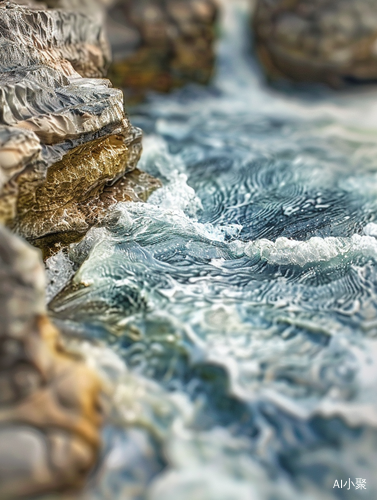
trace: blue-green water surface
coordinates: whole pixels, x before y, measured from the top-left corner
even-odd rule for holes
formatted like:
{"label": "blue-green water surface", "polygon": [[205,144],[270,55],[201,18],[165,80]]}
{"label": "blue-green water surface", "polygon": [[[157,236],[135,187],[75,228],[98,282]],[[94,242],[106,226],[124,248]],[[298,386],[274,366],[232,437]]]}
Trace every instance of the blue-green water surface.
{"label": "blue-green water surface", "polygon": [[[110,213],[105,227],[92,229],[83,241],[49,260],[50,299],[68,282],[51,303],[51,311],[62,327],[86,339],[81,348],[113,383],[113,411],[104,435],[106,445],[103,460],[88,490],[87,498],[119,500],[295,500],[376,498],[377,436],[377,108],[376,91],[371,89],[337,95],[325,90],[281,91],[268,89],[248,51],[248,21],[242,0],[226,7],[217,76],[209,88],[187,87],[169,96],[153,96],[132,112],[131,120],[145,130],[144,153],[139,167],[161,179],[164,185],[146,204],[120,204]],[[355,487],[364,478],[367,490]]]}

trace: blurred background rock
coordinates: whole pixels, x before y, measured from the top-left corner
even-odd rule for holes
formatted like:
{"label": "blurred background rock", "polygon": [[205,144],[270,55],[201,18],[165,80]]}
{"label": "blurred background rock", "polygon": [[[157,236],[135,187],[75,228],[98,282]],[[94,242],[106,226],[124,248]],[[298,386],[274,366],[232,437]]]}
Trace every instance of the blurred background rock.
{"label": "blurred background rock", "polygon": [[113,62],[110,68],[109,77],[115,85],[124,88],[129,96],[135,98],[142,97],[146,90],[151,90],[165,92],[191,81],[203,84],[208,83],[214,71],[215,57],[214,44],[218,11],[217,5],[214,0],[140,0],[136,2],[131,0],[115,0],[108,12],[107,29],[113,53]]}
{"label": "blurred background rock", "polygon": [[100,397],[101,385],[99,378],[78,358],[66,351],[56,329],[48,318],[45,305],[45,288],[44,267],[38,252],[0,225],[0,447],[0,498],[29,498],[33,495],[60,489],[78,488],[83,485],[87,475],[95,463],[100,445],[99,428],[103,421],[103,410]]}
{"label": "blurred background rock", "polygon": [[274,80],[287,80],[295,82],[314,82],[324,83],[336,88],[349,84],[377,81],[377,4],[375,0],[258,0],[253,18],[253,26],[256,49],[260,61],[269,79]]}

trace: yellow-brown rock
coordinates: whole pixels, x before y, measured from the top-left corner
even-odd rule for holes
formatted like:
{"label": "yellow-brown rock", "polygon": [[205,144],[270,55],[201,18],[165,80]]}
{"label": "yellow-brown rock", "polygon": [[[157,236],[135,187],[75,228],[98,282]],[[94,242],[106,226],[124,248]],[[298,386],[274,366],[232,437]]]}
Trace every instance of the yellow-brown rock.
{"label": "yellow-brown rock", "polygon": [[0,37],[2,48],[2,56],[0,60],[0,72],[41,65],[58,69],[66,76],[84,75],[88,77],[99,77],[105,75],[110,58],[109,46],[102,25],[93,18],[82,13],[59,10],[48,10],[37,5],[24,6],[4,0],[0,0],[0,16],[1,22]]}
{"label": "yellow-brown rock", "polygon": [[100,444],[99,431],[103,416],[100,401],[101,386],[98,379],[83,362],[66,352],[59,338],[58,333],[46,315],[44,295],[44,267],[38,252],[0,225],[0,450],[0,498],[29,498],[33,495],[54,490],[80,487],[96,460]]}
{"label": "yellow-brown rock", "polygon": [[268,76],[274,80],[282,79],[301,82],[320,82],[336,87],[351,83],[373,81],[377,80],[377,3],[373,0],[258,0],[253,20],[256,48],[260,60]]}
{"label": "yellow-brown rock", "polygon": [[[109,80],[89,78],[105,73],[108,61],[108,48],[99,19],[77,12],[50,10],[37,6],[22,6],[0,1],[0,42],[4,56],[0,61],[0,182],[0,221],[39,247],[77,240],[101,217],[101,195],[136,167],[141,151],[141,131],[131,125],[124,112],[122,91],[111,88]],[[158,186],[155,181],[145,175],[146,191]],[[87,207],[92,207],[96,214],[91,214]]]}
{"label": "yellow-brown rock", "polygon": [[109,59],[108,45],[103,34],[100,10],[87,15],[85,11],[51,10],[31,0],[23,5],[0,1],[0,354],[0,499],[27,498],[46,493],[75,490],[81,486],[98,458],[103,411],[101,407],[101,382],[83,361],[67,351],[59,334],[46,314],[44,270],[40,252],[6,229],[2,223],[43,250],[46,256],[63,245],[81,237],[90,226],[100,222],[109,207],[119,201],[144,201],[159,182],[135,168],[141,152],[141,131],[131,125],[124,113],[122,91],[111,88],[110,81],[98,78],[106,72]]}
{"label": "yellow-brown rock", "polygon": [[208,83],[213,73],[215,58],[214,51],[215,27],[218,10],[215,0],[140,0],[136,2],[131,0],[116,0],[108,13],[108,32],[113,51],[113,63],[110,70],[110,78],[116,85],[124,88],[135,97],[141,97],[147,89],[165,92],[191,81],[201,83]]}

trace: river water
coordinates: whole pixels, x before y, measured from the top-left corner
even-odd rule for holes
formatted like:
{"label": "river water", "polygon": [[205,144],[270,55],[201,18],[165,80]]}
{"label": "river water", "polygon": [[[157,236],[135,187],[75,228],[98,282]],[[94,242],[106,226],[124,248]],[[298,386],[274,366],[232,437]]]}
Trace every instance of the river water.
{"label": "river water", "polygon": [[371,88],[337,94],[326,89],[276,90],[267,87],[251,54],[248,16],[245,1],[225,2],[217,75],[209,88],[189,86],[169,96],[150,96],[146,103],[131,111],[131,121],[145,131],[144,150],[140,168],[163,180],[164,187],[154,193],[146,204],[120,204],[110,213],[105,227],[92,229],[83,241],[48,260],[50,310],[61,327],[80,339],[76,346],[111,383],[112,416],[104,432],[105,451],[85,497],[91,500],[294,500],[376,498],[377,432],[377,92]]}

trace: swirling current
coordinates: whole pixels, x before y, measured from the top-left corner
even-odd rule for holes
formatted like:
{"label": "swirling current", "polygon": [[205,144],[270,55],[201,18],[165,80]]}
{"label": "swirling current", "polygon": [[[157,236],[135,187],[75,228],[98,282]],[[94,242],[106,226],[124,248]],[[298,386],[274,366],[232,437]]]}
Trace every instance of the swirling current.
{"label": "swirling current", "polygon": [[[377,429],[377,111],[374,89],[339,94],[323,89],[270,89],[263,81],[248,46],[249,22],[244,1],[226,2],[217,74],[210,88],[189,86],[168,96],[151,95],[146,103],[131,110],[131,120],[144,129],[144,151],[140,167],[163,181],[164,187],[155,192],[146,204],[118,204],[102,227],[92,229],[84,240],[48,260],[48,296],[51,313],[61,327],[78,339],[77,346],[113,383],[111,422],[104,431],[104,457],[85,494],[87,499],[214,500],[376,499]],[[368,489],[355,489],[361,477]]]}

